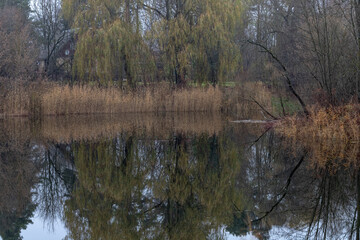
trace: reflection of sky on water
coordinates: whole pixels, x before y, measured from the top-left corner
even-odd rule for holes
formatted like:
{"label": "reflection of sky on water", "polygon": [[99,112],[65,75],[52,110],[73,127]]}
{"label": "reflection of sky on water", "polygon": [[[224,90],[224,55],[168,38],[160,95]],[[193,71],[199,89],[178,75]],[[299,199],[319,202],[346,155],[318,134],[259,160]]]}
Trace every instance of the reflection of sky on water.
{"label": "reflection of sky on water", "polygon": [[[322,238],[324,230],[327,234],[327,239],[348,239],[356,210],[357,193],[354,184],[354,179],[360,172],[345,168],[340,168],[334,172],[336,165],[329,168],[319,165],[311,158],[312,154],[304,154],[303,146],[297,146],[297,152],[271,131],[259,138],[263,131],[253,133],[247,128],[235,127],[224,124],[215,134],[205,132],[167,131],[163,133],[129,129],[122,130],[116,135],[103,136],[103,130],[90,134],[89,139],[79,137],[68,142],[59,141],[67,138],[62,135],[54,137],[38,137],[19,138],[20,134],[7,134],[1,140],[6,144],[11,143],[11,148],[0,149],[5,157],[0,162],[4,167],[3,173],[13,172],[18,168],[23,169],[28,180],[39,179],[28,184],[15,185],[26,203],[26,196],[32,196],[32,203],[37,205],[32,222],[20,233],[24,240],[66,240],[70,234],[65,226],[73,222],[64,217],[64,204],[68,199],[70,213],[87,210],[77,199],[82,197],[81,189],[90,196],[88,185],[94,186],[95,203],[90,209],[95,212],[102,207],[110,212],[103,219],[94,217],[100,221],[88,228],[101,225],[106,221],[114,224],[125,222],[121,214],[130,214],[136,215],[132,229],[145,232],[138,234],[144,239],[152,234],[169,233],[161,230],[170,224],[183,233],[189,229],[195,232],[202,226],[209,232],[208,239],[241,240],[256,240],[255,234],[268,240],[305,239],[309,226],[309,217],[316,209],[316,217],[312,224],[310,240],[318,229],[318,238]],[[285,196],[279,204],[267,218],[271,224],[247,226],[243,219],[252,220],[261,216],[277,202],[280,196]],[[133,209],[123,213],[122,209],[124,196],[128,196],[129,192],[134,193],[131,198]],[[103,191],[120,202],[111,203],[95,198]],[[167,208],[173,211],[189,213],[187,217],[183,215],[169,215],[166,219]],[[100,234],[108,232],[105,225],[97,229]],[[117,185],[108,183],[105,179],[111,179],[122,188],[117,192]],[[102,160],[89,159],[88,152]],[[250,229],[255,232],[239,237],[233,234],[246,234]],[[2,189],[3,196],[8,196],[11,191]],[[20,206],[18,219],[24,216],[23,210]],[[229,207],[234,199],[239,201],[234,204],[236,209]],[[78,223],[86,225],[89,221],[80,219]],[[3,199],[3,203],[12,203],[7,197]],[[128,181],[130,188],[119,191],[128,185],[123,184]],[[13,195],[14,203],[3,206],[17,206]],[[93,214],[84,215],[91,220]],[[35,166],[40,170],[35,171],[31,168]],[[13,161],[25,157],[24,161]],[[322,221],[329,218],[327,225]],[[158,129],[157,125],[148,129]],[[79,182],[79,172],[83,178]],[[7,179],[17,179],[11,175]],[[113,233],[118,233],[115,225]],[[139,217],[143,211],[146,215]],[[14,132],[11,127],[8,132]]]}
{"label": "reflection of sky on water", "polygon": [[[54,224],[54,228],[50,227],[45,223],[44,222],[42,218],[37,216],[39,214],[35,214],[37,215],[32,219],[33,223],[28,225],[26,230],[23,230],[21,234],[24,240],[62,240],[66,238],[67,232],[63,223],[59,218]],[[230,240],[256,240],[258,239],[249,233],[245,236],[237,236],[233,235],[226,231],[225,232],[225,239]]]}
{"label": "reflection of sky on water", "polygon": [[[62,240],[66,238],[67,232],[63,223],[63,222],[58,219],[54,224],[54,228],[47,226],[44,220],[37,216],[32,219],[33,224],[28,225],[27,229],[22,231],[21,235],[24,240]],[[289,239],[285,235],[286,230],[282,227],[274,227],[270,232],[270,240],[284,240]],[[259,240],[249,232],[246,236],[236,236],[225,231],[225,240]],[[292,231],[293,235],[295,233]]]}
{"label": "reflection of sky on water", "polygon": [[21,236],[22,236],[24,240],[62,240],[66,237],[67,233],[67,232],[63,223],[60,219],[57,219],[54,223],[54,228],[50,227],[45,223],[44,223],[43,219],[37,216],[39,214],[35,213],[36,217],[32,218],[33,224],[28,225],[26,230],[21,231]]}

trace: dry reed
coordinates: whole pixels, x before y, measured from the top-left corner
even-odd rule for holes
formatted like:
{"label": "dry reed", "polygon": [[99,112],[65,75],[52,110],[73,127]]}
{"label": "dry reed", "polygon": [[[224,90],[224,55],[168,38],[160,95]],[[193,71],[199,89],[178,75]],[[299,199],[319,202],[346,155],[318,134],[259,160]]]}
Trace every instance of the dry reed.
{"label": "dry reed", "polygon": [[360,105],[348,105],[340,107],[325,108],[313,107],[310,110],[310,114],[307,119],[294,116],[285,118],[277,127],[277,131],[284,135],[289,137],[302,138],[323,139],[335,141],[352,142],[359,142],[360,130],[359,132],[360,120]]}
{"label": "dry reed", "polygon": [[21,81],[15,81],[13,82],[9,82],[8,86],[7,87],[7,91],[5,92],[5,96],[1,101],[2,114],[8,113],[14,116],[24,116],[29,115],[30,111],[30,97],[26,87]]}
{"label": "dry reed", "polygon": [[360,104],[355,105],[348,105],[340,107],[325,108],[311,107],[309,119],[300,118],[296,116],[286,118],[279,124],[275,128],[277,132],[289,138],[288,142],[293,148],[297,148],[302,145],[307,148],[311,154],[312,164],[315,167],[327,167],[331,166],[332,169],[337,169],[341,166],[348,167],[354,165],[359,166],[360,154],[359,148],[360,146]]}
{"label": "dry reed", "polygon": [[17,85],[8,91],[3,100],[0,109],[0,114],[7,115],[22,115],[26,116],[33,115],[67,115],[90,114],[105,114],[143,112],[220,112],[222,95],[221,91],[217,88],[198,88],[178,89],[174,90],[167,86],[160,85],[160,87],[152,89],[148,88],[144,88],[134,92],[127,92],[114,88],[100,88],[85,86],[62,86],[54,84],[44,83],[29,91],[25,86]]}
{"label": "dry reed", "polygon": [[247,119],[263,119],[266,117],[263,112],[259,105],[254,102],[257,102],[268,111],[272,113],[272,94],[270,90],[261,82],[245,82],[240,86],[233,88],[226,88],[223,101],[223,108],[225,112],[229,113],[238,118]]}

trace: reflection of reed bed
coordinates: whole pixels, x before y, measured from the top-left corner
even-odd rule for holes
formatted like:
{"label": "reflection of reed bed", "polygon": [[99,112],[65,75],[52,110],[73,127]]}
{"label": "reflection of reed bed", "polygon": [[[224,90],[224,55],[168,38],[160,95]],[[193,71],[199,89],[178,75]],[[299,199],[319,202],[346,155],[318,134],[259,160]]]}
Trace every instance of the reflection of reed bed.
{"label": "reflection of reed bed", "polygon": [[276,131],[289,138],[289,143],[295,148],[303,146],[310,150],[312,160],[314,165],[323,167],[328,166],[349,166],[354,164],[358,165],[360,158],[360,105],[349,105],[342,107],[323,109],[312,108],[308,119],[292,117],[286,119],[276,127]]}
{"label": "reflection of reed bed", "polygon": [[284,142],[285,146],[291,149],[295,156],[300,149],[307,151],[307,158],[309,161],[309,167],[313,169],[326,169],[334,173],[339,170],[352,167],[359,168],[360,164],[359,159],[360,161],[360,142],[354,142],[352,143],[348,142],[344,142],[340,140],[318,139],[316,140],[312,138],[305,139],[295,138],[286,138]]}
{"label": "reflection of reed bed", "polygon": [[[222,121],[219,114],[195,114],[190,113],[186,114],[169,114],[165,115],[143,114],[109,115],[69,116],[47,117],[43,118],[42,121],[32,125],[31,133],[39,139],[43,139],[58,142],[69,142],[72,140],[81,140],[85,139],[90,140],[106,137],[110,138],[121,132],[132,132],[136,134],[145,134],[150,137],[167,137],[173,132],[197,133],[196,134],[206,133],[210,134],[217,133],[222,129]],[[29,124],[25,124],[23,128],[19,127],[7,131],[16,132],[22,132],[30,134]],[[4,128],[15,127],[7,119],[8,125]]]}
{"label": "reflection of reed bed", "polygon": [[7,149],[17,150],[21,151],[20,147],[21,147],[28,141],[30,136],[31,136],[31,125],[29,120],[25,118],[22,118],[18,117],[20,118],[4,119],[0,119],[0,142],[4,144],[0,144],[0,148],[3,147]]}
{"label": "reflection of reed bed", "polygon": [[313,167],[330,168],[334,172],[342,167],[359,167],[360,154],[359,149],[360,146],[359,143],[350,144],[346,144],[339,142],[324,142],[320,143],[316,143],[308,144],[308,146],[311,150],[311,157],[312,161],[311,164]]}

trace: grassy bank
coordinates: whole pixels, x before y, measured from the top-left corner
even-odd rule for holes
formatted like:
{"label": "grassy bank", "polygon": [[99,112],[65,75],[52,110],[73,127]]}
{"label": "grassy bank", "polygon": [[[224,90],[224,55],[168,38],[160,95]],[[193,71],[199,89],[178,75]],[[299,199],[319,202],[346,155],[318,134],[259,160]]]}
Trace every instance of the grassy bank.
{"label": "grassy bank", "polygon": [[27,116],[50,115],[68,115],[91,114],[107,114],[122,113],[145,112],[219,112],[221,107],[222,94],[219,88],[207,87],[209,88],[201,88],[173,89],[166,85],[155,88],[143,88],[136,91],[127,92],[114,87],[112,88],[101,88],[85,86],[70,86],[66,85],[62,86],[48,83],[36,83],[27,85],[19,83],[12,86],[2,98],[0,109],[0,113],[4,116]]}

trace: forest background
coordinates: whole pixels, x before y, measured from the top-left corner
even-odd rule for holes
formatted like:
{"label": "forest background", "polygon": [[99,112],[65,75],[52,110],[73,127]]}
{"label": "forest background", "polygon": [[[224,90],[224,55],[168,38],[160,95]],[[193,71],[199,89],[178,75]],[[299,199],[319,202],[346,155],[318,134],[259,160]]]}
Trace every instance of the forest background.
{"label": "forest background", "polygon": [[0,0],[0,115],[32,116],[101,113],[188,111],[226,112],[235,115],[249,108],[259,108],[266,118],[278,118],[300,112],[309,115],[316,108],[334,108],[359,102],[360,29],[360,1],[354,0],[130,0]]}

